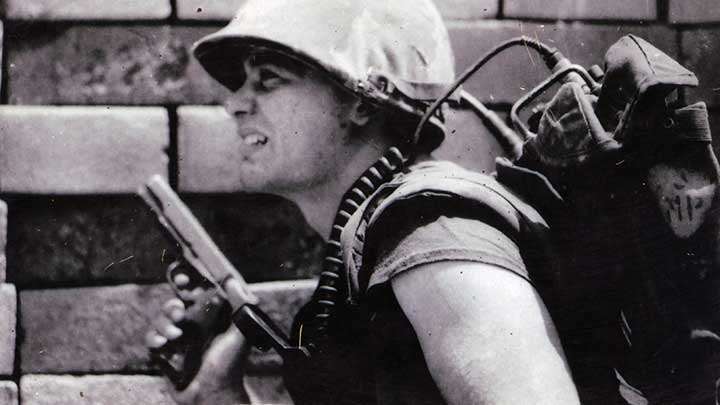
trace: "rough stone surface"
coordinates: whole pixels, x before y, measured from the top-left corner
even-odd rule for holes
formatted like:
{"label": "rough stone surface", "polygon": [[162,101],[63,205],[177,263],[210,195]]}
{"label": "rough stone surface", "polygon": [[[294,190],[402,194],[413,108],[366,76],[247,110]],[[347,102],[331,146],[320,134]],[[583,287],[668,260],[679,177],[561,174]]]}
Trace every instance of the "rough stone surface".
{"label": "rough stone surface", "polygon": [[[143,337],[149,327],[151,320],[156,318],[163,302],[171,297],[172,293],[166,284],[147,286],[126,285],[120,286],[46,290],[26,290],[20,292],[21,322],[25,336],[21,343],[20,369],[24,373],[99,373],[149,371],[148,354],[143,342]],[[313,280],[297,280],[292,282],[279,282],[256,284],[251,287],[261,297],[261,307],[284,328],[288,328],[292,318],[302,304],[308,300],[314,285]],[[250,371],[267,370],[253,366],[261,359],[251,360]]]}
{"label": "rough stone surface", "polygon": [[317,285],[317,281],[312,279],[298,279],[300,280],[280,281],[251,284],[252,291],[257,294],[260,301],[260,306],[278,325],[285,333],[289,332],[295,314],[299,308],[309,300]]}
{"label": "rough stone surface", "polygon": [[110,19],[163,19],[169,17],[171,12],[171,5],[169,0],[117,0],[110,2],[99,0],[5,0],[4,5],[0,5],[0,10],[4,7],[3,11],[6,18],[18,20],[87,20]]}
{"label": "rough stone surface", "polygon": [[[8,244],[9,278],[22,287],[98,285],[98,283],[157,282],[163,281],[166,267],[179,253],[164,235],[153,214],[138,197],[126,196],[77,196],[57,197],[19,196],[8,199],[10,208]],[[182,197],[221,249],[250,282],[308,277],[318,273],[323,246],[322,240],[308,226],[295,206],[284,200],[267,196],[229,195],[212,195],[192,196],[186,195]]]}
{"label": "rough stone surface", "polygon": [[720,76],[718,76],[716,67],[720,61],[720,29],[698,29],[696,30],[688,30],[682,32],[682,38],[681,42],[684,55],[683,65],[694,72],[698,76],[699,82],[699,86],[688,91],[688,102],[699,100],[707,102],[710,106],[716,106],[720,105]]}
{"label": "rough stone surface", "polygon": [[[0,375],[4,376],[8,376],[12,375],[14,370],[16,337],[17,317],[17,293],[14,285],[10,284],[0,284]],[[2,394],[0,388],[0,398]]]}
{"label": "rough stone surface", "polygon": [[471,20],[496,17],[499,11],[499,2],[495,0],[434,0],[435,3],[443,16],[446,20]]}
{"label": "rough stone surface", "polygon": [[[608,47],[625,34],[633,33],[649,41],[670,55],[676,57],[678,52],[674,31],[663,27],[646,27],[637,25],[610,26],[575,23],[530,24],[517,21],[482,21],[477,23],[453,24],[450,29],[450,35],[457,62],[457,69],[460,73],[473,63],[484,53],[503,41],[523,34],[536,38],[558,48],[567,57],[574,63],[587,67],[593,64],[602,66],[604,55]],[[549,75],[547,68],[543,65],[539,56],[530,50],[518,46],[501,54],[478,71],[467,83],[465,89],[483,101],[491,104],[513,102]]]}
{"label": "rough stone surface", "polygon": [[162,377],[134,375],[71,376],[65,375],[23,375],[20,381],[20,388],[23,405],[65,405],[90,404],[135,405],[139,404],[176,405],[169,393],[167,384]]}
{"label": "rough stone surface", "polygon": [[600,1],[584,0],[505,0],[504,5],[504,16],[511,17],[561,19],[594,19],[635,20],[653,20],[657,18],[656,1],[635,1],[613,0]]}
{"label": "rough stone surface", "polygon": [[[0,66],[3,66],[3,48],[4,28],[2,21],[0,21]],[[5,69],[0,69],[0,94],[2,94],[3,76],[4,72],[2,71]]]}
{"label": "rough stone surface", "polygon": [[238,9],[244,2],[244,0],[176,0],[177,14],[179,19],[196,20],[230,20]]}
{"label": "rough stone surface", "polygon": [[169,141],[168,118],[165,109],[146,107],[74,107],[2,106],[0,110],[0,148],[3,152],[0,156],[0,189],[4,192],[70,194],[87,193],[132,193],[151,175],[156,173],[167,175],[167,156],[164,151]]}
{"label": "rough stone surface", "polygon": [[7,205],[4,201],[0,200],[0,283],[4,283],[7,278],[7,261],[6,257],[7,235]]}
{"label": "rough stone surface", "polygon": [[222,107],[194,107],[179,107],[178,112],[178,126],[179,190],[186,192],[223,192],[234,191],[237,187],[235,183],[239,175],[239,166],[234,164],[237,158],[241,138],[237,135],[235,125],[229,115],[225,113]]}
{"label": "rough stone surface", "polygon": [[188,195],[184,199],[221,249],[242,273],[249,282],[255,282],[277,280],[287,280],[310,277],[319,273],[324,244],[320,237],[307,225],[296,206],[281,198],[265,195],[228,194],[230,195]]}
{"label": "rough stone surface", "polygon": [[244,386],[252,404],[292,404],[293,402],[283,383],[283,377],[271,375],[246,375],[244,378]]}
{"label": "rough stone surface", "polygon": [[715,0],[669,0],[668,11],[668,18],[670,22],[679,24],[684,23],[703,23],[720,21],[720,8]]}
{"label": "rough stone surface", "polygon": [[[177,13],[179,18],[190,20],[230,20],[234,15],[237,10],[244,2],[244,0],[177,0]],[[466,20],[482,18],[488,18],[496,16],[499,8],[499,4],[497,0],[475,0],[471,1],[463,0],[436,0],[435,3],[443,16],[447,19],[453,19]]]}
{"label": "rough stone surface", "polygon": [[143,344],[143,338],[151,321],[158,316],[162,303],[173,294],[167,285],[148,286],[122,285],[124,286],[44,290],[25,290],[20,292],[20,320],[25,338],[20,343],[20,366],[22,373],[103,373],[136,370],[148,370],[148,353]]}
{"label": "rough stone surface", "polygon": [[185,103],[206,104],[222,100],[223,88],[211,79],[190,55],[189,48],[194,41],[216,29],[212,27],[196,27],[142,26],[114,27],[59,25],[14,25],[14,30],[6,34],[13,39],[7,57],[9,104],[152,104]]}
{"label": "rough stone surface", "polygon": [[18,405],[19,401],[18,392],[18,388],[16,383],[12,381],[0,381],[0,405]]}
{"label": "rough stone surface", "polygon": [[8,199],[10,210],[7,256],[10,264],[7,276],[21,288],[37,288],[45,286],[74,286],[103,283],[150,282],[164,282],[165,267],[172,261],[175,249],[164,236],[153,214],[137,196],[70,196],[66,197],[44,196],[19,196]]}

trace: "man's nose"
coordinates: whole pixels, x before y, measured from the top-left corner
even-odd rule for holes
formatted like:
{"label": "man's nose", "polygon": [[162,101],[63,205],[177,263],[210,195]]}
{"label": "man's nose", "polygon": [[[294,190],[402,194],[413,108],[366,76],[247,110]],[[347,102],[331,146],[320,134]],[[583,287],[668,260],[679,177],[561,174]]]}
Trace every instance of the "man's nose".
{"label": "man's nose", "polygon": [[254,113],[256,106],[255,93],[246,85],[245,85],[231,94],[225,99],[224,106],[228,114],[234,117],[238,117]]}

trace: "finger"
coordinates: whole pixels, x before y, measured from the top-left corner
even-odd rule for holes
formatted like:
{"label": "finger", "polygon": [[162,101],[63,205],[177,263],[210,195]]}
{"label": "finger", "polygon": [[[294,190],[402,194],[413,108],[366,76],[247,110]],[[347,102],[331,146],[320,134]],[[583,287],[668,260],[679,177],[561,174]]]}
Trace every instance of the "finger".
{"label": "finger", "polygon": [[182,329],[176,326],[173,321],[168,318],[164,316],[160,316],[153,323],[154,328],[159,334],[163,336],[169,340],[174,340],[180,337],[183,333]]}
{"label": "finger", "polygon": [[165,345],[168,341],[167,338],[159,334],[155,330],[151,330],[146,333],[145,338],[145,345],[149,348],[154,349],[158,349]]}
{"label": "finger", "polygon": [[181,273],[179,273],[173,277],[173,281],[177,287],[182,288],[186,286],[190,283],[190,278],[187,274]]}
{"label": "finger", "polygon": [[181,299],[174,298],[165,302],[162,308],[162,311],[167,318],[176,323],[182,321],[185,315],[185,306]]}
{"label": "finger", "polygon": [[199,298],[205,294],[208,290],[198,286],[191,290],[188,296],[190,300],[194,301],[198,301]]}

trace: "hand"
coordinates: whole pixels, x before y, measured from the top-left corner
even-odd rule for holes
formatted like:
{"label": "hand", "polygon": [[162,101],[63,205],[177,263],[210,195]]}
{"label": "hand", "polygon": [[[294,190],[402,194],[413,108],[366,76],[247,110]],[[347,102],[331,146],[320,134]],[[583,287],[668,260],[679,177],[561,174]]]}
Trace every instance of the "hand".
{"label": "hand", "polygon": [[182,329],[178,326],[185,317],[186,310],[185,305],[179,298],[172,298],[164,303],[161,315],[153,321],[152,327],[147,333],[145,337],[145,344],[151,350],[159,350],[166,346],[170,341],[174,341],[180,337],[183,333]]}
{"label": "hand", "polygon": [[181,392],[172,387],[170,391],[174,399],[179,405],[246,404],[250,402],[249,398],[243,387],[244,364],[246,359],[249,347],[241,333],[232,324],[227,331],[216,338],[205,354],[200,370],[190,384]]}
{"label": "hand", "polygon": [[[186,307],[186,303],[177,298],[169,299],[162,307],[161,315],[154,320],[152,329],[146,334],[145,342],[154,360],[173,384],[170,391],[177,402],[182,404],[247,402],[247,397],[242,387],[242,366],[247,350],[244,339],[234,326],[230,326],[229,330],[219,336],[210,344],[206,343],[217,333],[219,323],[223,329],[227,327],[227,320],[207,319],[207,300],[219,301],[219,297],[206,290],[197,288],[183,296],[191,306]],[[179,288],[185,288],[189,282],[182,273],[173,277],[173,281]]]}
{"label": "hand", "polygon": [[[146,336],[146,346],[152,350],[158,350],[166,346],[169,341],[175,341],[183,335],[183,332],[181,324],[188,320],[188,310],[186,306],[202,305],[207,303],[210,299],[221,300],[221,297],[213,297],[212,291],[209,290],[210,284],[193,283],[187,273],[183,272],[173,272],[180,268],[180,262],[175,262],[169,266],[168,272],[172,272],[172,280],[169,279],[171,285],[175,291],[183,299],[177,298],[172,298],[165,302],[162,309],[161,314],[153,323],[153,329],[149,330]],[[217,325],[208,325],[214,327]],[[226,325],[221,328],[225,329]]]}

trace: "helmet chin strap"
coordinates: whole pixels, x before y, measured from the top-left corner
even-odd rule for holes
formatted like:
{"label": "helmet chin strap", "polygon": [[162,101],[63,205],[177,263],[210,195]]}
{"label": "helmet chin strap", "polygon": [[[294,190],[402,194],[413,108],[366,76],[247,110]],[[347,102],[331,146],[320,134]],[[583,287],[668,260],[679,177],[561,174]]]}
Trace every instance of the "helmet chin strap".
{"label": "helmet chin strap", "polygon": [[335,217],[331,233],[325,248],[325,256],[323,266],[318,285],[311,302],[312,314],[309,321],[301,326],[301,342],[312,352],[317,350],[317,338],[326,336],[330,324],[336,311],[338,304],[347,297],[347,284],[345,280],[345,268],[343,263],[340,238],[343,230],[349,219],[372,194],[381,186],[390,180],[404,169],[409,160],[409,154],[401,152],[400,148],[393,146],[360,176],[344,195]]}

